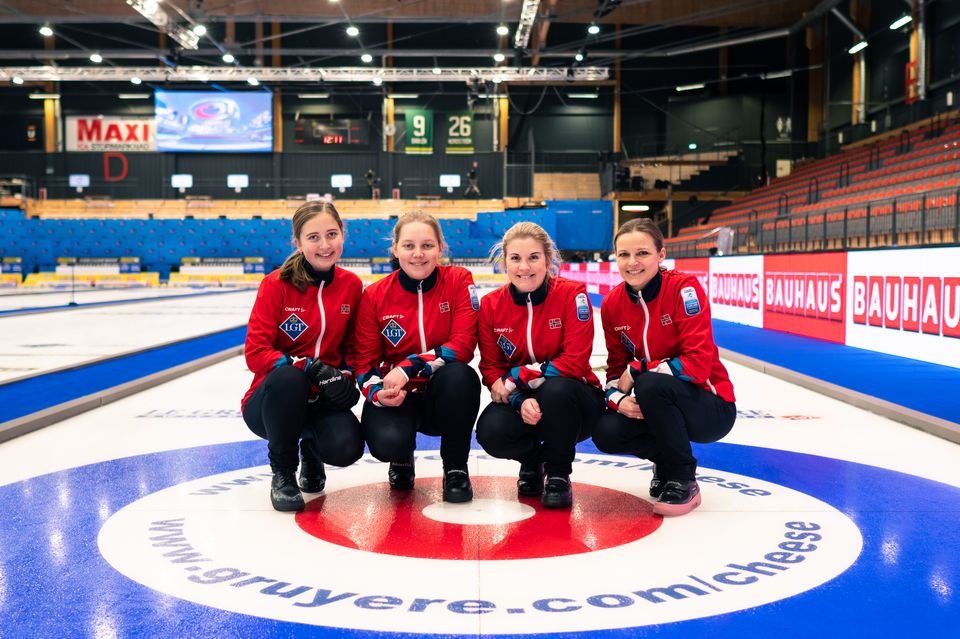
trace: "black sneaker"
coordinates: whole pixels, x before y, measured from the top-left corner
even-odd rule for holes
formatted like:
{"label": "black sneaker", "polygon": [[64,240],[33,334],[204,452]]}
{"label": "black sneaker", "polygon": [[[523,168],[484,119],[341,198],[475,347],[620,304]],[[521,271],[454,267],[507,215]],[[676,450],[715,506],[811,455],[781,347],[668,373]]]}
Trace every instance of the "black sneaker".
{"label": "black sneaker", "polygon": [[443,483],[443,501],[453,503],[462,503],[471,501],[473,498],[472,486],[467,469],[451,469],[444,472]]}
{"label": "black sneaker", "polygon": [[701,504],[701,498],[699,486],[695,480],[684,481],[676,480],[667,480],[659,497],[653,508],[654,513],[666,516],[680,516],[688,513]]}
{"label": "black sneaker", "polygon": [[298,484],[302,492],[311,493],[318,493],[324,490],[326,478],[324,464],[313,452],[310,445],[305,442],[301,444],[301,462],[298,480]]}
{"label": "black sneaker", "polygon": [[393,489],[402,490],[411,490],[414,486],[415,471],[413,454],[411,454],[408,462],[392,462],[389,464],[388,477],[389,484]]}
{"label": "black sneaker", "polygon": [[572,487],[568,476],[547,476],[545,486],[541,500],[542,507],[558,509],[571,507],[572,503]]}
{"label": "black sneaker", "polygon": [[663,491],[663,486],[664,482],[659,478],[656,465],[654,463],[653,468],[653,477],[651,480],[649,488],[649,494],[651,498],[658,499]]}
{"label": "black sneaker", "polygon": [[517,484],[517,491],[519,496],[532,497],[540,496],[543,492],[544,486],[544,464],[539,460],[533,463],[521,464]]}
{"label": "black sneaker", "polygon": [[305,506],[303,498],[295,480],[295,474],[293,470],[285,470],[283,471],[275,471],[271,483],[271,501],[274,509],[283,512],[291,512],[302,511]]}

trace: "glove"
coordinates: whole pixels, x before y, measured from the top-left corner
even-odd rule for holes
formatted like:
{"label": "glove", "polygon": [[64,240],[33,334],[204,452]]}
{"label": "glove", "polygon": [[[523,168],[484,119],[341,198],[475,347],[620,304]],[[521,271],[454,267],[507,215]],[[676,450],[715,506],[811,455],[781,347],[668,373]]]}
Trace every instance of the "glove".
{"label": "glove", "polygon": [[312,362],[309,368],[305,371],[312,383],[320,389],[320,396],[327,407],[336,410],[348,410],[355,405],[360,396],[360,392],[351,378],[338,369],[328,365],[317,359]]}

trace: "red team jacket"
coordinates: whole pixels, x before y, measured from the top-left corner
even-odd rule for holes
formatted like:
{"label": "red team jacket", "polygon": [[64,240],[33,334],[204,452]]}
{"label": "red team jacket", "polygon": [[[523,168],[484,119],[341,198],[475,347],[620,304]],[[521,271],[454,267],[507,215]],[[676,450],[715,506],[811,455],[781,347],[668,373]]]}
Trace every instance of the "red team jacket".
{"label": "red team jacket", "polygon": [[604,299],[601,306],[601,318],[608,354],[606,377],[608,406],[615,411],[624,395],[617,390],[617,381],[628,365],[639,371],[646,370],[669,374],[703,388],[729,402],[735,402],[734,391],[727,372],[720,361],[717,347],[713,339],[709,303],[697,277],[673,270],[664,270],[638,295],[624,283],[618,284]]}
{"label": "red team jacket", "polygon": [[361,297],[362,282],[356,274],[336,266],[321,277],[320,286],[310,285],[303,293],[292,285],[279,279],[279,270],[273,271],[262,280],[249,320],[245,346],[246,365],[254,374],[253,383],[242,399],[241,408],[266,376],[278,366],[290,363],[290,358],[310,357],[342,369],[350,335]]}
{"label": "red team jacket", "polygon": [[429,277],[422,281],[412,280],[400,269],[368,287],[362,298],[357,318],[353,350],[348,357],[366,400],[379,406],[378,395],[384,376],[395,367],[401,367],[410,381],[405,388],[412,390],[422,389],[431,374],[446,363],[456,361],[468,363],[472,360],[477,341],[476,333],[479,299],[471,272],[460,266],[438,266]]}
{"label": "red team jacket", "polygon": [[590,365],[594,334],[593,312],[584,284],[560,277],[549,277],[540,288],[529,294],[518,293],[508,284],[483,297],[479,321],[480,371],[484,385],[490,387],[499,377],[512,394],[511,401],[515,408],[528,396],[524,393],[536,389],[549,377],[561,376],[576,379],[599,388],[600,384]]}

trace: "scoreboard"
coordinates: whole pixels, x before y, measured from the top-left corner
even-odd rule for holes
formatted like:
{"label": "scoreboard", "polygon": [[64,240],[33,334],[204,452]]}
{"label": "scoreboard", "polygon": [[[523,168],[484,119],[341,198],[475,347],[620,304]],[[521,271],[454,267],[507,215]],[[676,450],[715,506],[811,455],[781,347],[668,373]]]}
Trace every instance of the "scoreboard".
{"label": "scoreboard", "polygon": [[294,144],[308,146],[338,148],[349,147],[366,147],[370,145],[370,122],[364,119],[301,119],[294,122]]}

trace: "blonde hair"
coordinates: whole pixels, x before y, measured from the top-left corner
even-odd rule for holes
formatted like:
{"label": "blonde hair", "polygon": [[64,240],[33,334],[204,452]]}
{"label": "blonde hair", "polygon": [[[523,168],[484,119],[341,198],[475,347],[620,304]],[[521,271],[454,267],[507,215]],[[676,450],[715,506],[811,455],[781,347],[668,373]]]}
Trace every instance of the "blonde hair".
{"label": "blonde hair", "polygon": [[530,238],[540,243],[544,251],[544,256],[548,265],[548,276],[555,276],[559,273],[561,262],[559,252],[554,242],[547,232],[539,225],[533,222],[523,221],[515,224],[506,231],[502,239],[491,248],[490,257],[491,262],[506,261],[506,249],[509,243],[516,239]]}
{"label": "blonde hair", "polygon": [[[336,208],[331,202],[321,201],[311,201],[300,206],[293,215],[292,220],[293,240],[298,241],[305,224],[317,216],[325,214],[331,216],[337,224],[342,234],[344,229],[344,225]],[[283,281],[288,282],[302,292],[313,282],[306,268],[306,256],[298,249],[287,257],[281,267],[279,277]]]}
{"label": "blonde hair", "polygon": [[392,232],[392,246],[396,247],[399,241],[400,234],[403,226],[412,223],[422,223],[431,226],[442,249],[441,253],[446,250],[446,245],[441,227],[438,221],[430,214],[419,211],[411,211],[401,215],[396,222]]}

